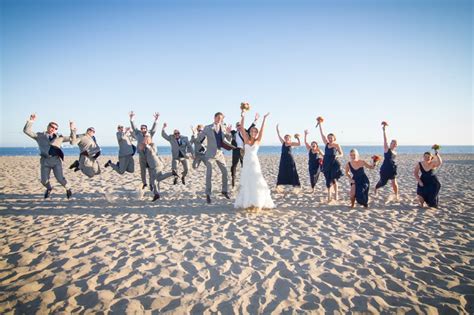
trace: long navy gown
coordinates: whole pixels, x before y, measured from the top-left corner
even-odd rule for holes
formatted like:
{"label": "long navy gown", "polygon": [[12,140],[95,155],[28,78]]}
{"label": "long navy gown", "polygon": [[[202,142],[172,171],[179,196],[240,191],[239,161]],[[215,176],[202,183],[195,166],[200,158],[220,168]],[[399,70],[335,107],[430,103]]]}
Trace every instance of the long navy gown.
{"label": "long navy gown", "polygon": [[313,189],[318,181],[321,171],[321,162],[320,164],[321,159],[319,155],[319,153],[315,153],[310,149],[308,153],[308,164],[310,179],[311,186]]}
{"label": "long navy gown", "polygon": [[292,147],[284,144],[282,146],[278,177],[277,178],[277,185],[290,185],[295,187],[299,187],[300,185],[299,177],[297,171],[296,166],[292,152]]}
{"label": "long navy gown", "polygon": [[391,149],[387,149],[389,150],[384,154],[384,160],[380,169],[380,178],[376,185],[376,189],[380,188],[386,185],[388,181],[388,180],[392,180],[396,178],[397,172],[397,166],[395,162],[395,157],[397,156],[393,153]]}
{"label": "long navy gown", "polygon": [[327,144],[325,147],[325,152],[322,169],[326,180],[326,188],[330,188],[334,180],[337,180],[344,175],[341,169],[341,165],[338,159],[336,158],[337,150],[336,148],[330,148]]}
{"label": "long navy gown", "polygon": [[368,198],[369,192],[370,182],[366,174],[365,175],[364,167],[361,167],[357,170],[353,168],[350,162],[349,163],[350,168],[352,175],[353,173],[353,179],[355,183],[351,185],[355,185],[355,197],[358,204],[365,206],[363,207],[368,207]]}
{"label": "long navy gown", "polygon": [[418,183],[417,190],[417,194],[422,197],[428,206],[431,207],[437,208],[439,200],[438,196],[441,186],[441,185],[433,169],[426,171],[424,169],[421,162],[419,162],[420,169],[422,174],[420,178],[423,184],[422,188]]}

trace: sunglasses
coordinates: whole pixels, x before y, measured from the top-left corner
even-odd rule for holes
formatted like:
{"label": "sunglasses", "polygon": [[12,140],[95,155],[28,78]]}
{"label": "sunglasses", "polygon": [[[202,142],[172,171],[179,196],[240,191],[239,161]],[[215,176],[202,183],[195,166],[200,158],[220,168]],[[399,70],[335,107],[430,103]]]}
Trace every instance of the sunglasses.
{"label": "sunglasses", "polygon": [[53,125],[50,125],[49,127],[55,130],[58,130],[58,127]]}
{"label": "sunglasses", "polygon": [[180,133],[174,133],[174,135],[180,135]]}

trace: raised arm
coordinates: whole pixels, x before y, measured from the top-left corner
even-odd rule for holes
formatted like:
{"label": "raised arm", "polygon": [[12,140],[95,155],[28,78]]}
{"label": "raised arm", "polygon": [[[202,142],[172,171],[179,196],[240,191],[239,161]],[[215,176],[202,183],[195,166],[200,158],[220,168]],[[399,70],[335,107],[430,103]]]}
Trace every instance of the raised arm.
{"label": "raised arm", "polygon": [[130,110],[129,115],[131,128],[133,133],[137,133],[141,131],[137,129],[134,123],[134,120],[135,114],[132,110],[131,112]]}
{"label": "raised arm", "polygon": [[31,114],[23,129],[23,132],[28,136],[36,140],[37,138],[37,133],[33,132],[32,127],[33,124],[36,118],[36,114]]}
{"label": "raised arm", "polygon": [[248,144],[249,142],[249,138],[248,133],[245,129],[244,127],[245,119],[245,113],[243,110],[241,113],[241,118],[240,127],[242,132],[239,133],[241,134],[245,144]]}
{"label": "raised arm", "polygon": [[69,136],[63,136],[63,140],[61,141],[66,142],[67,142],[71,143],[73,134],[72,129],[76,127],[74,127],[74,123],[75,122],[71,121],[69,123],[70,132]]}
{"label": "raised arm", "polygon": [[388,153],[389,147],[387,139],[386,131],[386,127],[387,126],[383,125],[383,132],[384,146],[384,150],[385,154],[387,151]]}
{"label": "raised arm", "polygon": [[279,128],[279,124],[277,124],[276,127],[277,134],[282,145],[284,143],[284,139],[281,137]]}
{"label": "raised arm", "polygon": [[307,131],[306,129],[304,132],[304,142],[306,147],[308,151],[311,150],[311,146],[310,145],[307,141],[307,137],[309,133],[308,129]]}
{"label": "raised arm", "polygon": [[168,135],[165,130],[167,126],[167,125],[166,121],[163,125],[163,126],[161,134],[164,139],[168,141],[171,141],[171,135]]}
{"label": "raised arm", "polygon": [[440,167],[441,166],[443,162],[441,156],[440,156],[438,151],[435,151],[435,159],[434,164],[436,168]]}
{"label": "raised arm", "polygon": [[154,117],[154,121],[152,127],[149,132],[151,136],[152,138],[156,132],[157,125],[157,121],[159,118],[160,114],[157,112],[155,112],[153,116]]}
{"label": "raised arm", "polygon": [[261,126],[260,131],[258,135],[257,142],[259,142],[260,143],[263,137],[263,135],[265,127],[266,120],[267,118],[270,114],[271,113],[267,113],[266,115],[265,113]]}
{"label": "raised arm", "polygon": [[293,142],[292,141],[291,146],[296,146],[294,147],[302,145],[301,144],[301,139],[299,137],[295,139],[297,139],[297,142]]}
{"label": "raised arm", "polygon": [[323,143],[326,145],[327,145],[328,141],[322,129],[322,123],[319,123],[319,128]]}

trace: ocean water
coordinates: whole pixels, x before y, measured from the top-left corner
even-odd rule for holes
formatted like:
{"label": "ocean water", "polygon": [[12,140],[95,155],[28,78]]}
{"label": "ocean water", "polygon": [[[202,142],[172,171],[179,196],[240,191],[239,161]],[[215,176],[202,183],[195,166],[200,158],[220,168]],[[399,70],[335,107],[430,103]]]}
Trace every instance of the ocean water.
{"label": "ocean water", "polygon": [[[4,147],[0,149],[0,156],[34,156],[39,155],[38,147]],[[376,146],[346,145],[342,147],[345,155],[349,154],[350,149],[354,148],[358,149],[359,153],[362,155],[383,154],[383,146]],[[474,154],[474,146],[442,146],[440,152],[443,154]],[[426,151],[430,151],[430,146],[399,146],[396,151],[400,154],[422,154]],[[280,154],[281,148],[280,146],[262,146],[259,150],[259,154],[263,155],[276,154]],[[114,156],[118,154],[118,147],[112,146],[102,147],[102,155],[110,155]],[[74,156],[79,155],[79,151],[77,147],[67,147],[63,149],[65,156]],[[169,146],[160,146],[158,148],[160,155],[170,155],[171,151]],[[307,153],[305,146],[294,148],[294,154],[298,155]],[[231,151],[225,151],[225,155],[230,155]]]}

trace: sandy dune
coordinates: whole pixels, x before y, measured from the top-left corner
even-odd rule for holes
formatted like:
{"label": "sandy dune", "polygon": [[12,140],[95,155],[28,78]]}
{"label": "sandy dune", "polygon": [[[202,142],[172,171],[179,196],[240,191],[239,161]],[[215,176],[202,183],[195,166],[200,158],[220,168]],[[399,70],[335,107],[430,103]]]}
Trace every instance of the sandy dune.
{"label": "sandy dune", "polygon": [[[301,181],[306,185],[301,192],[272,193],[278,209],[256,213],[234,210],[232,202],[215,195],[213,205],[207,206],[204,199],[204,166],[190,175],[187,185],[170,186],[172,179],[162,185],[162,200],[152,204],[150,191],[140,191],[139,174],[121,176],[107,168],[97,179],[89,180],[83,175],[66,170],[65,174],[73,189],[73,198],[67,201],[63,189],[53,180],[54,189],[51,200],[43,200],[43,189],[39,181],[39,157],[0,157],[0,313],[65,313],[109,311],[120,313],[220,313],[224,314],[241,313],[391,313],[474,314],[474,195],[472,187],[474,180],[474,155],[444,155],[445,163],[439,173],[442,186],[440,209],[419,209],[414,202],[415,192],[412,170],[418,156],[402,155],[399,159],[401,202],[388,201],[390,188],[384,188],[377,198],[371,200],[369,209],[358,208],[351,210],[347,207],[349,185],[346,178],[342,178],[342,201],[326,206],[321,177],[316,194],[309,194],[305,156],[297,156]],[[262,156],[261,161],[267,181],[274,188],[279,156]],[[378,171],[368,171],[372,186],[378,178]],[[65,164],[70,165],[72,158],[68,157]],[[109,158],[101,157],[101,165]],[[219,191],[218,180],[213,189]]]}

